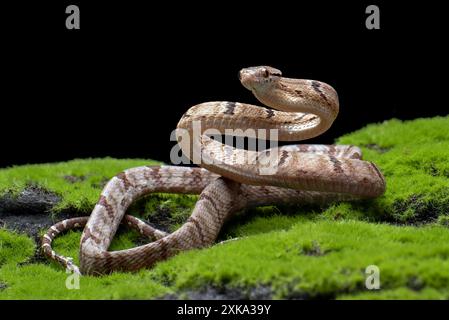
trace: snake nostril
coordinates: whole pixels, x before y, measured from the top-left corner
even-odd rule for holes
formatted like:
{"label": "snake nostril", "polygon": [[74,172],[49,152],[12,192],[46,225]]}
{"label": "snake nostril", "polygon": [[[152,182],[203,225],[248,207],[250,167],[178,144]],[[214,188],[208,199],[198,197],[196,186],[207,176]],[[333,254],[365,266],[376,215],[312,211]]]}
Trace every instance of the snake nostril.
{"label": "snake nostril", "polygon": [[241,82],[242,77],[241,72],[241,71],[238,72],[238,77]]}

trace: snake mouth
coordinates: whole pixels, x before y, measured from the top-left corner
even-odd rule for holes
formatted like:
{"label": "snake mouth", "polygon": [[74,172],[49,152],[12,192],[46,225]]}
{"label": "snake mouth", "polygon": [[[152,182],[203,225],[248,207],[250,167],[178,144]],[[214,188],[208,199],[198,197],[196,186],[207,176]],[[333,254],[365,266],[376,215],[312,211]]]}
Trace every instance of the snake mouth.
{"label": "snake mouth", "polygon": [[244,69],[240,71],[238,75],[240,81],[245,88],[249,90],[253,90],[253,86],[252,85],[256,80],[253,74]]}

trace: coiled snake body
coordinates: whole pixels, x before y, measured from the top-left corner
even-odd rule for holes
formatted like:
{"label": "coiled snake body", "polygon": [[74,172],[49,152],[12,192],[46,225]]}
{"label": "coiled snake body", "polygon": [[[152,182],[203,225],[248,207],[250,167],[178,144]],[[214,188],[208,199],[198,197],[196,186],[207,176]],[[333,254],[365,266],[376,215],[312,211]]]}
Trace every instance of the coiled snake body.
{"label": "coiled snake body", "polygon": [[[242,69],[239,74],[240,82],[255,95],[261,103],[274,109],[234,102],[207,102],[192,107],[181,118],[177,127],[178,142],[184,154],[191,159],[199,154],[202,168],[169,166],[132,168],[118,174],[107,183],[90,217],[83,217],[64,220],[51,227],[43,237],[42,248],[45,255],[71,270],[92,275],[109,273],[116,270],[129,271],[151,266],[156,262],[167,258],[180,251],[208,246],[214,242],[225,220],[241,209],[252,206],[280,203],[326,203],[330,201],[377,197],[385,191],[385,179],[373,163],[361,160],[361,150],[355,146],[331,145],[291,145],[259,151],[253,151],[234,148],[204,134],[209,129],[215,129],[222,133],[228,128],[241,129],[241,133],[249,129],[259,129],[254,137],[260,137],[260,132],[276,129],[280,141],[297,141],[315,137],[328,129],[338,114],[339,107],[337,94],[331,86],[318,81],[294,79],[282,77],[280,70],[264,66]],[[201,194],[191,216],[183,226],[171,235],[153,228],[136,218],[124,214],[134,200],[153,192]],[[84,227],[80,245],[80,270],[75,266],[71,260],[54,252],[51,247],[52,239],[61,232],[76,227]],[[107,251],[121,220],[153,240],[151,243],[131,249],[117,251]],[[201,126],[199,134],[194,133],[195,122]],[[267,173],[261,170],[275,168]]]}

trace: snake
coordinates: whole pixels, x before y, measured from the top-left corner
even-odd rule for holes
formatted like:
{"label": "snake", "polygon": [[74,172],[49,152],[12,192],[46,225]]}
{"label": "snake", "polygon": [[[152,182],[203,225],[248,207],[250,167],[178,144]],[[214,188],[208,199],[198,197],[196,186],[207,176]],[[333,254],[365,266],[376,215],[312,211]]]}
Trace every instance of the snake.
{"label": "snake", "polygon": [[[284,77],[279,69],[268,66],[242,68],[239,73],[239,80],[264,106],[228,101],[219,101],[200,103],[187,110],[179,121],[176,129],[177,145],[184,156],[197,166],[162,165],[131,168],[117,174],[105,186],[90,216],[67,219],[51,226],[43,236],[41,247],[44,255],[71,271],[85,275],[102,275],[117,272],[135,271],[152,266],[183,251],[208,247],[214,244],[224,223],[237,213],[251,207],[280,204],[325,204],[336,201],[347,201],[380,197],[385,192],[386,184],[384,176],[374,163],[362,159],[362,151],[358,146],[348,145],[290,144],[260,149],[241,148],[224,142],[209,132],[213,130],[223,135],[231,134],[236,138],[248,136],[260,140],[271,141],[271,132],[278,141],[299,141],[316,137],[330,128],[339,111],[339,101],[337,93],[331,85],[319,81]],[[127,210],[134,201],[153,193],[199,194],[191,215],[183,225],[172,233],[162,231],[135,217],[126,214]],[[73,259],[56,253],[52,248],[52,242],[57,235],[75,228],[82,228],[79,251],[79,267],[73,263]],[[120,224],[127,225],[149,239],[150,243],[125,250],[108,251],[110,244]]]}

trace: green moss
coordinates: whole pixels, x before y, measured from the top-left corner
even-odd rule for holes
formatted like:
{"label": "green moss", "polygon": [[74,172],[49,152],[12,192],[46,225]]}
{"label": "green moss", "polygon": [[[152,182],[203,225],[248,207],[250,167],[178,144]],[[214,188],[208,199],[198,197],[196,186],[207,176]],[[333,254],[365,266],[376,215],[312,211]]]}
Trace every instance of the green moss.
{"label": "green moss", "polygon": [[34,250],[34,244],[32,240],[26,236],[10,232],[4,229],[0,229],[0,267],[6,264],[14,264],[25,261],[29,256],[33,254]]}
{"label": "green moss", "polygon": [[30,264],[19,268],[9,265],[2,268],[0,273],[0,277],[6,280],[7,288],[0,292],[0,299],[143,299],[170,293],[169,289],[151,279],[148,274],[143,273],[129,274],[115,274],[105,277],[80,277],[79,289],[69,289],[66,287],[67,275],[64,271],[49,267],[43,264]]}
{"label": "green moss", "polygon": [[89,213],[98,199],[99,193],[106,182],[111,178],[124,169],[146,165],[156,165],[161,163],[154,161],[139,159],[125,159],[121,160],[109,158],[95,159],[76,160],[60,163],[17,166],[0,170],[0,197],[8,193],[16,195],[28,186],[37,186],[61,196],[61,202],[54,208],[54,212],[59,212],[65,210],[72,210]]}
{"label": "green moss", "polygon": [[[182,254],[167,262],[159,265],[154,271],[163,278],[168,279],[178,288],[202,287],[205,283],[220,287],[224,286],[249,287],[264,284],[272,286],[278,298],[297,297],[317,298],[322,297],[337,297],[340,293],[365,291],[365,268],[371,264],[380,267],[382,290],[408,287],[414,277],[419,277],[423,287],[429,287],[442,290],[446,288],[449,276],[445,270],[448,266],[449,245],[445,242],[449,237],[448,231],[440,227],[428,227],[417,229],[413,227],[401,227],[353,221],[305,221],[301,219],[291,218],[289,231],[278,231],[248,237],[201,251]],[[310,254],[310,250],[315,253],[318,247],[320,254]]]}
{"label": "green moss", "polygon": [[[82,299],[91,298],[104,299],[153,298],[171,294],[188,298],[188,292],[212,287],[220,290],[237,289],[248,296],[253,289],[266,286],[275,298],[396,299],[448,299],[449,267],[449,234],[448,230],[449,192],[449,117],[404,122],[393,120],[370,126],[339,139],[338,143],[360,145],[364,152],[364,158],[377,163],[387,179],[387,193],[376,200],[334,204],[326,207],[272,206],[248,210],[226,224],[218,239],[240,238],[204,249],[182,253],[165,262],[158,263],[154,268],[136,273],[121,273],[100,277],[81,277],[80,290],[68,290],[65,285],[67,275],[58,265],[33,261],[34,245],[27,237],[0,230],[0,299],[30,298],[35,299]],[[21,191],[28,184],[36,184],[61,196],[63,200],[54,211],[73,208],[90,211],[98,197],[101,183],[123,169],[150,163],[144,160],[95,159],[74,161],[60,164],[27,166],[0,170],[0,193]],[[172,230],[181,224],[191,212],[197,196],[155,194],[135,204],[131,212],[148,218]],[[56,250],[77,260],[80,232],[71,232],[54,240]],[[130,248],[143,240],[134,232],[120,232],[112,243],[112,249]],[[365,267],[376,264],[380,270],[380,290],[365,289]],[[84,177],[79,180],[72,178],[68,180],[65,176]]]}
{"label": "green moss", "polygon": [[181,226],[190,215],[198,197],[197,195],[169,194],[158,193],[156,194],[152,194],[139,201],[130,208],[130,213],[155,222],[161,227],[170,231],[174,231]]}
{"label": "green moss", "polygon": [[[271,287],[275,298],[341,298],[371,296],[380,298],[401,289],[419,297],[448,298],[447,286],[449,275],[446,271],[449,267],[449,234],[446,228],[437,226],[415,227],[401,227],[356,221],[307,221],[300,217],[289,217],[289,229],[247,236],[239,240],[216,245],[208,249],[185,252],[165,262],[159,263],[151,270],[144,270],[134,274],[118,273],[101,278],[82,276],[79,290],[67,290],[65,284],[67,275],[57,265],[31,264],[18,267],[12,262],[0,268],[0,280],[9,286],[0,293],[0,298],[149,298],[173,292],[203,288],[207,286],[222,288],[239,288],[246,290],[262,285]],[[80,233],[70,233],[55,243],[55,248],[62,253],[75,256]],[[370,265],[376,265],[380,268],[381,290],[374,292],[365,289],[365,268]],[[119,239],[115,245],[115,249],[127,246],[127,240]],[[260,224],[259,217],[249,224]],[[21,243],[13,242],[12,247]]]}
{"label": "green moss", "polygon": [[377,220],[383,220],[404,223],[418,223],[435,221],[438,216],[449,213],[449,160],[449,117],[438,117],[431,119],[419,119],[412,121],[402,122],[398,120],[392,120],[376,125],[370,125],[363,129],[351,134],[341,137],[337,142],[343,144],[352,144],[360,146],[363,150],[365,159],[375,162],[380,168],[386,178],[387,188],[385,195],[366,205],[356,205],[350,207],[366,213],[366,217]]}
{"label": "green moss", "polygon": [[344,300],[386,300],[384,299],[392,300],[396,299],[405,300],[425,300],[423,299],[431,300],[446,299],[449,295],[449,290],[446,289],[436,290],[432,288],[425,288],[419,291],[414,290],[407,288],[397,288],[399,289],[383,290],[377,290],[355,294],[342,295],[337,298]]}

